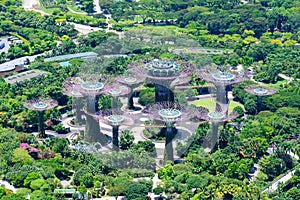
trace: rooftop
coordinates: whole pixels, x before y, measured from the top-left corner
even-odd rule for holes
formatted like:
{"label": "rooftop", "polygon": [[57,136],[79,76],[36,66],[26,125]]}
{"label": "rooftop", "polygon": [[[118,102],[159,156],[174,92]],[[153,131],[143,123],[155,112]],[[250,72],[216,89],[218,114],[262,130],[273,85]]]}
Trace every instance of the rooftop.
{"label": "rooftop", "polygon": [[8,83],[13,84],[15,84],[16,82],[20,82],[24,81],[29,80],[32,78],[43,75],[45,75],[49,72],[40,71],[42,70],[38,70],[34,69],[36,70],[31,70],[19,73],[20,74],[13,75],[3,79]]}
{"label": "rooftop", "polygon": [[69,60],[75,58],[88,58],[97,57],[98,55],[97,53],[93,52],[83,52],[85,53],[80,53],[72,54],[62,55],[49,58],[45,58],[44,61],[47,62],[60,61],[65,60]]}

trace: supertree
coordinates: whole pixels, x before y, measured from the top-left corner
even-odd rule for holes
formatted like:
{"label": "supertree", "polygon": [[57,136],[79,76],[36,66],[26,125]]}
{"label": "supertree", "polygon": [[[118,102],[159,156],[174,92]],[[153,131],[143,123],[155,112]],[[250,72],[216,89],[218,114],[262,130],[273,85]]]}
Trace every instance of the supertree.
{"label": "supertree", "polygon": [[73,104],[75,107],[75,124],[82,125],[83,123],[81,107],[81,103],[80,99],[84,98],[83,97],[83,96],[80,91],[81,91],[81,87],[82,81],[80,78],[76,77],[68,77],[63,83],[63,94],[64,94],[73,98]]}
{"label": "supertree", "polygon": [[129,71],[139,77],[143,77],[155,84],[155,102],[163,102],[165,101],[174,102],[174,92],[171,90],[177,85],[184,84],[190,81],[189,76],[193,71],[194,68],[192,64],[181,60],[172,61],[166,60],[154,59],[150,61],[144,60],[146,61],[140,61],[131,63],[128,67]]}
{"label": "supertree", "polygon": [[134,123],[133,116],[125,113],[120,110],[117,110],[114,109],[110,110],[103,110],[96,113],[97,114],[93,117],[101,123],[107,124],[111,126],[112,126],[112,137],[113,149],[115,150],[119,150],[119,129],[120,125],[124,124],[125,125],[129,125]]}
{"label": "supertree", "polygon": [[106,90],[105,93],[106,94],[112,97],[112,109],[118,109],[118,97],[120,97],[128,94],[131,93],[131,89],[128,87],[123,85],[119,85],[113,84],[114,85],[109,85],[110,89]]}
{"label": "supertree", "polygon": [[80,88],[80,93],[85,97],[86,101],[86,106],[85,110],[86,118],[86,124],[85,129],[84,140],[88,142],[100,142],[102,146],[107,144],[108,140],[106,136],[100,131],[100,126],[99,122],[94,119],[93,116],[98,110],[98,99],[99,95],[107,92],[110,88],[109,86],[111,79],[106,73],[106,67],[111,65],[112,60],[104,58],[105,57],[101,57],[83,62],[77,75],[82,81]]}
{"label": "supertree", "polygon": [[257,96],[257,111],[260,111],[262,107],[262,97],[265,96],[272,95],[276,93],[277,91],[273,88],[267,86],[261,85],[250,85],[246,87],[245,86],[244,90],[249,93]]}
{"label": "supertree", "polygon": [[133,94],[134,88],[138,87],[138,85],[143,83],[145,79],[145,78],[141,76],[139,77],[133,74],[124,74],[126,75],[121,75],[116,77],[115,80],[120,83],[126,85],[131,89],[130,93],[128,93],[128,106],[127,104],[128,109],[134,110],[135,109],[133,99]]}
{"label": "supertree", "polygon": [[157,102],[159,103],[152,104],[146,107],[144,111],[144,112],[148,114],[150,119],[154,120],[158,120],[164,122],[166,127],[165,137],[166,135],[165,148],[164,159],[165,161],[169,160],[172,161],[174,160],[173,149],[172,141],[174,137],[173,127],[176,122],[189,120],[195,116],[194,114],[194,110],[190,108],[186,105],[181,104],[177,104],[170,102]]}
{"label": "supertree", "polygon": [[232,71],[229,66],[225,66],[209,65],[197,71],[198,77],[214,84],[216,88],[216,99],[217,103],[224,105],[228,105],[229,100],[228,97],[228,86],[237,83],[247,80],[249,78],[247,74],[244,70],[236,71]]}
{"label": "supertree", "polygon": [[41,98],[37,98],[35,99],[26,101],[24,104],[24,108],[25,107],[28,109],[38,111],[38,115],[39,127],[40,137],[43,138],[45,137],[45,133],[43,115],[44,111],[47,110],[54,108],[58,104],[57,101],[56,101],[52,99]]}
{"label": "supertree", "polygon": [[94,119],[93,116],[97,111],[96,108],[97,103],[96,98],[96,96],[105,93],[110,88],[107,86],[105,86],[105,84],[101,82],[97,81],[86,81],[88,82],[83,82],[81,85],[81,92],[86,98],[86,103],[87,103],[85,112],[86,114],[86,124],[85,129],[84,140],[88,142],[99,142],[102,144],[100,145],[105,145],[108,141],[107,137],[100,131],[100,126],[99,122]]}
{"label": "supertree", "polygon": [[234,111],[232,112],[231,112],[228,116],[227,111],[223,110],[221,106],[217,103],[217,107],[216,111],[211,112],[207,109],[202,107],[198,108],[196,113],[197,117],[208,122],[211,122],[212,124],[212,132],[210,140],[210,145],[211,151],[213,151],[217,148],[218,138],[218,130],[221,122],[225,122],[236,118],[238,117],[238,113]]}

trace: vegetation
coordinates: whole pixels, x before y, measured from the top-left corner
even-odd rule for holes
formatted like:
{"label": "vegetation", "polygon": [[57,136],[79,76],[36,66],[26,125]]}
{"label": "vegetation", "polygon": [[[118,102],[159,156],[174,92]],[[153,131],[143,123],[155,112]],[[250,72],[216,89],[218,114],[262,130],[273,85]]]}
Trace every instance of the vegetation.
{"label": "vegetation", "polygon": [[[200,106],[204,107],[208,109],[212,112],[215,108],[215,104],[214,99],[210,98],[204,98],[206,99],[197,100],[190,102],[191,105]],[[228,111],[229,113],[233,111],[235,107],[239,106],[243,109],[244,106],[241,104],[235,101],[230,101],[229,104]]]}
{"label": "vegetation", "polygon": [[[114,34],[103,31],[94,31],[86,35],[78,35],[72,22],[93,27],[108,28],[105,15],[84,15],[68,12],[75,2],[56,0],[52,1],[42,0],[40,6],[52,12],[49,16],[21,9],[21,0],[0,0],[0,36],[20,38],[19,44],[13,41],[7,53],[0,53],[0,63],[17,58],[46,52],[46,56],[92,51],[102,55],[126,53],[127,57],[109,58],[99,58],[92,64],[102,69],[103,74],[111,80],[116,76],[127,72],[129,63],[141,59],[150,60],[155,58],[166,59],[181,59],[192,63],[199,67],[214,63],[218,65],[231,65],[234,69],[241,68],[253,72],[252,79],[232,86],[233,101],[229,104],[229,113],[233,110],[239,114],[238,118],[224,124],[219,129],[219,139],[216,151],[207,152],[211,124],[193,118],[190,123],[198,123],[197,130],[188,137],[176,143],[176,153],[180,157],[178,163],[167,164],[158,170],[156,158],[161,152],[155,148],[157,141],[145,140],[136,142],[135,138],[139,133],[124,129],[120,135],[120,150],[102,154],[100,143],[86,144],[80,136],[72,140],[65,138],[70,131],[61,122],[63,114],[72,112],[72,99],[63,94],[62,83],[66,78],[77,75],[84,60],[72,59],[69,66],[61,66],[56,62],[44,62],[42,57],[29,64],[29,69],[37,69],[48,72],[46,76],[34,78],[14,84],[8,84],[1,76],[0,86],[0,179],[7,181],[18,190],[14,193],[5,187],[0,186],[0,200],[12,199],[17,200],[27,198],[49,200],[60,198],[54,193],[54,189],[67,188],[74,188],[78,193],[73,194],[74,199],[80,199],[88,191],[95,197],[124,195],[128,199],[147,199],[148,192],[164,195],[171,199],[259,199],[300,199],[300,172],[299,167],[300,145],[299,135],[300,131],[300,80],[300,46],[300,13],[298,0],[282,1],[272,0],[240,2],[236,1],[154,1],[150,0],[126,1],[100,0],[100,5],[104,12],[112,15],[110,22],[117,31],[132,30],[124,34],[132,39],[137,32],[138,41],[131,46]],[[60,137],[49,137],[41,142],[32,133],[37,132],[38,117],[36,112],[25,109],[22,104],[26,101],[37,97],[50,97],[58,101],[59,107],[45,112],[44,117],[46,130]],[[192,73],[189,85],[192,89],[175,91],[175,102],[192,104],[214,110],[216,105],[210,98],[193,101],[194,96],[208,91],[208,84]],[[262,97],[262,107],[257,111],[257,97],[245,92],[244,87],[256,83],[277,87],[277,93],[270,96]],[[180,47],[181,35],[189,35],[200,50],[197,55],[174,54],[172,45],[165,43],[177,42]],[[138,101],[143,107],[155,102],[155,89],[152,84],[147,83],[140,89]],[[294,172],[291,179],[279,185],[277,191],[261,193],[261,191],[289,172]],[[164,139],[165,128],[148,128],[143,131],[152,139]],[[102,94],[97,100],[97,110],[111,109],[111,98]],[[81,10],[87,13],[94,13],[93,0],[80,0]],[[153,177],[157,174],[160,182],[153,189]],[[153,138],[150,131],[160,133]],[[147,121],[145,125],[150,126],[154,124]],[[61,185],[68,180],[70,185]]]}

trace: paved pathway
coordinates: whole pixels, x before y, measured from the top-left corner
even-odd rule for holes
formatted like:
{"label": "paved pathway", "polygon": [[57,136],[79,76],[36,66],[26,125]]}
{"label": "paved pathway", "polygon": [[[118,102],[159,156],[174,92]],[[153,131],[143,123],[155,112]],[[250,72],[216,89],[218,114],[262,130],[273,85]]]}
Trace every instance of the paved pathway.
{"label": "paved pathway", "polygon": [[94,0],[94,4],[95,8],[93,9],[95,9],[95,13],[93,14],[102,14],[103,12],[101,9],[100,5],[99,4],[99,0]]}
{"label": "paved pathway", "polygon": [[40,5],[39,0],[23,0],[22,5],[22,6],[24,9],[29,11],[29,10],[41,13],[43,15],[49,15],[51,14],[47,13],[40,9]]}
{"label": "paved pathway", "polygon": [[87,35],[89,33],[96,31],[103,30],[102,28],[94,27],[92,27],[88,25],[84,25],[71,22],[66,22],[73,25],[74,25],[75,29],[81,34],[83,35]]}
{"label": "paved pathway", "polygon": [[278,74],[279,77],[288,81],[286,82],[289,83],[293,81],[295,79],[284,74]]}

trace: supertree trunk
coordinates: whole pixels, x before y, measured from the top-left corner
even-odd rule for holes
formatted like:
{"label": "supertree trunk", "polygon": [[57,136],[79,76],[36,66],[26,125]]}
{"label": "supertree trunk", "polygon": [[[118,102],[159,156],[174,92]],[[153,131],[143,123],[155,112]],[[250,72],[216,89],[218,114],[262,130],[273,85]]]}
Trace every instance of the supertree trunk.
{"label": "supertree trunk", "polygon": [[75,113],[76,111],[75,116],[75,124],[82,125],[83,123],[82,114],[81,107],[80,98],[76,97],[74,97],[75,99]]}
{"label": "supertree trunk", "polygon": [[170,102],[174,102],[174,95],[173,91],[169,89],[164,86],[156,84],[155,87],[155,100],[156,104],[158,102],[165,102],[163,101]]}
{"label": "supertree trunk", "polygon": [[133,110],[135,109],[134,105],[133,96],[133,92],[130,92],[128,95],[128,109]]}
{"label": "supertree trunk", "polygon": [[226,86],[222,85],[220,85],[216,87],[216,101],[219,103],[224,104],[228,104],[228,96],[226,88]]}
{"label": "supertree trunk", "polygon": [[94,119],[92,115],[95,114],[95,97],[91,96],[90,96],[88,97],[87,98],[87,113],[86,118],[85,137],[85,141],[90,142],[100,142],[102,146],[103,145],[107,143],[107,139],[105,135],[100,131],[100,126],[98,121]]}
{"label": "supertree trunk", "polygon": [[257,112],[260,112],[262,108],[262,96],[257,96]]}
{"label": "supertree trunk", "polygon": [[112,140],[113,144],[113,149],[117,151],[119,150],[119,141],[118,137],[119,131],[119,126],[113,126],[112,129],[113,136]]}
{"label": "supertree trunk", "polygon": [[118,109],[118,97],[114,97],[116,96],[112,97],[112,109]]}
{"label": "supertree trunk", "polygon": [[166,129],[166,134],[165,149],[164,162],[166,163],[168,161],[174,161],[173,148],[172,142],[173,136],[173,131],[172,124],[166,123],[167,128]]}
{"label": "supertree trunk", "polygon": [[43,117],[44,111],[39,111],[38,114],[38,119],[39,127],[38,125],[39,137],[41,138],[45,138],[45,134],[44,121]]}
{"label": "supertree trunk", "polygon": [[212,122],[212,129],[211,142],[210,149],[211,147],[211,152],[215,152],[213,151],[217,150],[218,146],[218,131],[220,123],[218,122]]}

